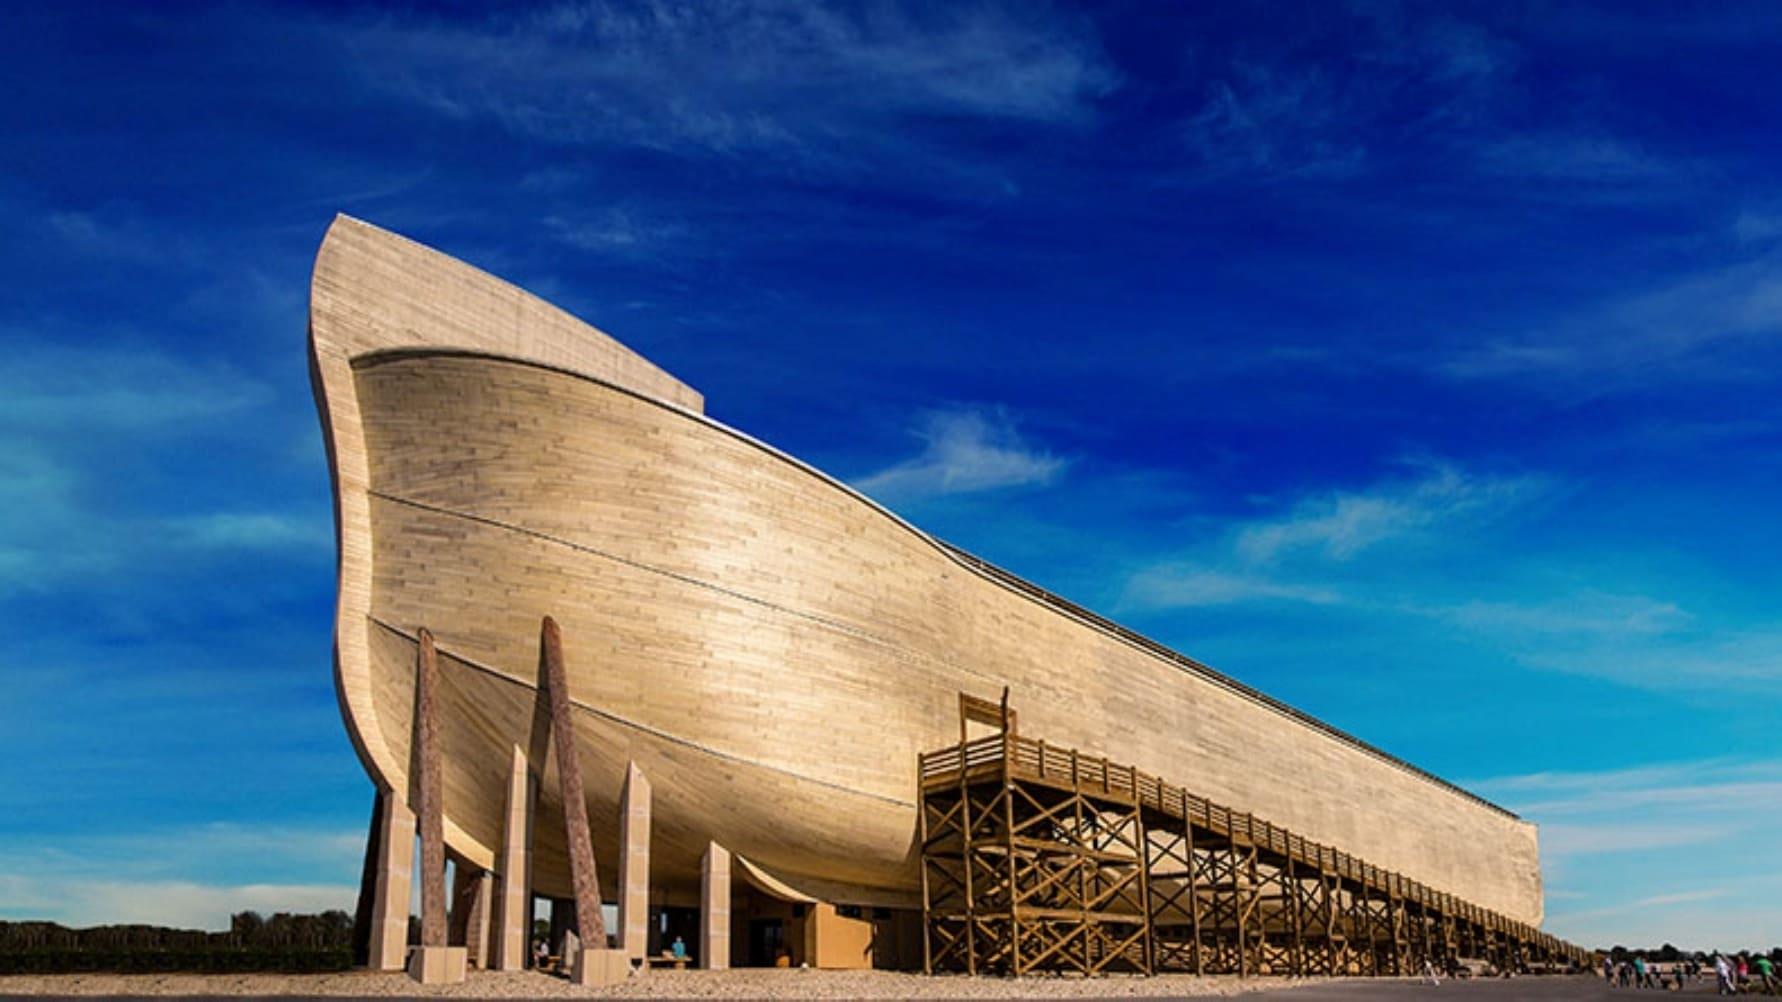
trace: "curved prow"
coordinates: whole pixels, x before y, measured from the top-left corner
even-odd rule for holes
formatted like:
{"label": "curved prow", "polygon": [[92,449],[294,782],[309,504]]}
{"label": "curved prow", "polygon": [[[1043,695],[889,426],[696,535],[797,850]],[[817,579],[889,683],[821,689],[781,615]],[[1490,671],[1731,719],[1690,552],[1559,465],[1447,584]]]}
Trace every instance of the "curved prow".
{"label": "curved prow", "polygon": [[370,473],[352,367],[355,360],[373,353],[406,348],[465,350],[534,362],[595,378],[688,411],[703,412],[702,395],[604,332],[512,284],[399,235],[345,215],[335,217],[319,249],[312,276],[309,339],[312,385],[323,427],[335,497],[338,564],[335,677],[348,732],[371,776],[386,789],[405,789],[407,765],[387,754],[373,705],[366,636],[372,582],[371,533],[367,496]]}
{"label": "curved prow", "polygon": [[472,350],[541,363],[589,376],[695,411],[703,410],[702,395],[602,331],[530,293],[463,262],[355,218],[340,214],[332,223],[317,254],[311,288],[311,349],[320,359],[337,354],[349,359],[373,351],[410,347]]}

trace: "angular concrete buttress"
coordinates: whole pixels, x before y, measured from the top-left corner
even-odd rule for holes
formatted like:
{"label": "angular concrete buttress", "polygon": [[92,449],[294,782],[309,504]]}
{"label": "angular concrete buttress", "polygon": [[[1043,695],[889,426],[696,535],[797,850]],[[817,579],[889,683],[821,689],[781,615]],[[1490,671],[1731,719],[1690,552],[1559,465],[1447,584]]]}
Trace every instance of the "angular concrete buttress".
{"label": "angular concrete buttress", "polygon": [[621,803],[618,923],[622,949],[631,960],[642,960],[647,953],[651,814],[651,787],[647,778],[634,761],[628,765]]}
{"label": "angular concrete buttress", "polygon": [[512,749],[511,769],[509,781],[494,913],[493,948],[493,968],[502,971],[525,970],[530,946],[532,837],[537,795],[537,782],[532,773],[524,750],[516,744]]}
{"label": "angular concrete buttress", "polygon": [[404,969],[406,960],[412,871],[414,863],[416,828],[416,817],[396,792],[385,790],[381,799],[383,815],[380,821],[381,834],[376,859],[376,887],[374,895],[370,948],[370,967],[381,971],[399,971]]}
{"label": "angular concrete buttress", "polygon": [[702,860],[699,966],[704,969],[724,970],[730,967],[731,859],[731,852],[715,842],[708,844]]}

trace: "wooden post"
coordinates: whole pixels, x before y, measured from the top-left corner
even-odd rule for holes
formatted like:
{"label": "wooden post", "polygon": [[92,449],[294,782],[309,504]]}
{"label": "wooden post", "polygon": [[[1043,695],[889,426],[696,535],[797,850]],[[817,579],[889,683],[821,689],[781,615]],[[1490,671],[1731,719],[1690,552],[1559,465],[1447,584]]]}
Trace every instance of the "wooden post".
{"label": "wooden post", "polygon": [[962,844],[963,881],[966,910],[965,936],[966,940],[967,974],[973,976],[977,974],[977,948],[976,935],[978,924],[974,890],[973,857],[975,852],[974,835],[976,820],[973,815],[970,789],[967,779],[969,772],[966,762],[962,723],[962,740],[960,748],[959,786]]}
{"label": "wooden post", "polygon": [[445,947],[448,939],[443,830],[443,790],[438,731],[438,668],[433,636],[423,627],[419,632],[416,683],[416,737],[414,753],[415,797],[421,837],[421,947]]}
{"label": "wooden post", "polygon": [[576,930],[584,948],[605,949],[606,938],[581,771],[579,764],[560,630],[552,617],[545,616],[541,627],[541,651],[551,714],[551,727],[556,754],[564,812],[575,906]]}
{"label": "wooden post", "polygon": [[502,845],[498,862],[499,876],[495,907],[494,968],[503,971],[520,971],[526,968],[531,937],[531,850],[537,785],[523,749],[516,745],[512,750]]}
{"label": "wooden post", "polygon": [[1306,905],[1304,887],[1299,877],[1290,842],[1288,842],[1284,863],[1284,904],[1287,910],[1286,919],[1291,942],[1289,955],[1290,971],[1295,977],[1303,977],[1307,975],[1306,951],[1304,931]]}
{"label": "wooden post", "polygon": [[433,635],[425,627],[418,631],[415,689],[415,735],[411,746],[413,794],[418,811],[421,842],[421,943],[408,957],[407,972],[412,979],[423,984],[450,984],[464,981],[467,949],[449,946],[445,876],[446,861],[443,828],[443,786],[439,728],[439,673]]}
{"label": "wooden post", "polygon": [[[1201,977],[1204,973],[1202,934],[1202,913],[1199,876],[1200,868],[1196,858],[1194,840],[1194,825],[1190,818],[1184,817],[1184,855],[1187,862],[1186,870],[1188,875],[1191,924],[1193,938],[1192,951],[1192,962],[1195,975]],[[1186,794],[1184,794],[1184,814],[1186,814]]]}
{"label": "wooden post", "polygon": [[649,924],[648,909],[652,796],[650,783],[640,768],[633,761],[628,766],[622,794],[619,851],[619,898],[617,919],[622,948],[629,959],[641,961],[646,955]]}
{"label": "wooden post", "polygon": [[731,860],[730,852],[716,842],[710,842],[702,858],[702,868],[699,966],[704,969],[725,970],[730,966]]}

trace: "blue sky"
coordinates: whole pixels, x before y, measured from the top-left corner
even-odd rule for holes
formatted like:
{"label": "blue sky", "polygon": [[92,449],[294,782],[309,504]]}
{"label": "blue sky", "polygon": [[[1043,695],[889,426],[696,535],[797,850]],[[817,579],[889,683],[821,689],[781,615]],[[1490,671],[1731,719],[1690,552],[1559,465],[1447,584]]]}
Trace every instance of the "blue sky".
{"label": "blue sky", "polygon": [[333,212],[360,215],[511,279],[603,327],[704,392],[711,414],[856,484],[924,527],[1541,822],[1551,930],[1580,941],[1738,947],[1782,944],[1782,610],[1782,451],[1781,7],[1771,4],[1003,4],[831,7],[721,1],[694,5],[567,3],[534,8],[63,4],[11,12],[0,40],[0,223],[0,664],[0,916],[222,924],[229,909],[349,904],[371,792],[341,730],[329,679],[332,508],[303,352],[308,267]]}

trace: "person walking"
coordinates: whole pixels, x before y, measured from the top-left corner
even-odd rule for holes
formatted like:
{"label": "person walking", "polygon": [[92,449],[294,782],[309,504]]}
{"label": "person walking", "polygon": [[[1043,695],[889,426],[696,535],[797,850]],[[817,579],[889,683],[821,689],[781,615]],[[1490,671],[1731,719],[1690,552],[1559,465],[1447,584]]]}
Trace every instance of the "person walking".
{"label": "person walking", "polygon": [[1602,972],[1606,982],[1612,987],[1614,987],[1615,981],[1615,966],[1613,960],[1609,957],[1605,955],[1602,962]]}
{"label": "person walking", "polygon": [[1648,987],[1649,970],[1643,957],[1637,956],[1633,959],[1634,973],[1634,987],[1642,989]]}
{"label": "person walking", "polygon": [[1714,957],[1715,970],[1717,981],[1717,995],[1730,995],[1734,994],[1732,982],[1732,969],[1724,955],[1716,953]]}
{"label": "person walking", "polygon": [[1755,957],[1753,964],[1762,983],[1765,994],[1775,994],[1777,987],[1774,966],[1768,956],[1760,954]]}

